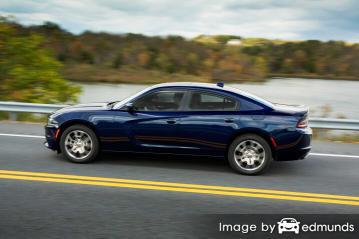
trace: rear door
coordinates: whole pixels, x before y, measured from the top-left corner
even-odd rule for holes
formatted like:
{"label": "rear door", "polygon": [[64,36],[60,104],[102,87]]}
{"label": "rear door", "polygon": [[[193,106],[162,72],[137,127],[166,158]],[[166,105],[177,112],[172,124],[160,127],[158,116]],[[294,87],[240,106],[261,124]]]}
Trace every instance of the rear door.
{"label": "rear door", "polygon": [[228,95],[209,90],[191,90],[188,94],[184,109],[178,120],[179,122],[179,131],[178,136],[181,140],[181,145],[187,153],[207,155],[223,155],[226,149],[227,145],[235,131],[239,128],[238,123],[240,121],[239,106],[239,102],[235,98]]}

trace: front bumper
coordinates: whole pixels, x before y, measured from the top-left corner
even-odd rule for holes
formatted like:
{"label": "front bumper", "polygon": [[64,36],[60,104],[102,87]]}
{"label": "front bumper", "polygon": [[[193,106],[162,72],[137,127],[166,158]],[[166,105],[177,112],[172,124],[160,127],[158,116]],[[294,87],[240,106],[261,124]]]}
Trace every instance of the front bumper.
{"label": "front bumper", "polygon": [[277,147],[275,153],[275,158],[273,159],[280,161],[287,161],[304,159],[309,153],[311,149],[312,132],[310,128],[301,133],[297,140],[293,142],[286,145],[282,145]]}
{"label": "front bumper", "polygon": [[57,139],[56,138],[56,133],[58,129],[59,128],[57,128],[53,126],[46,125],[45,128],[45,137],[46,141],[44,143],[45,147],[46,147],[52,150],[59,150],[59,144]]}

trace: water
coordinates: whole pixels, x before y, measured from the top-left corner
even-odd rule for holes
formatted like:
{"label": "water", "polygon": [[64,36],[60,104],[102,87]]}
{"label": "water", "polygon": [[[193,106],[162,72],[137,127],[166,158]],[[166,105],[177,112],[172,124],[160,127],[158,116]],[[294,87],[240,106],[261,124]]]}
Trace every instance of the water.
{"label": "water", "polygon": [[[254,94],[273,102],[289,104],[303,104],[309,106],[311,116],[323,116],[336,118],[342,116],[353,119],[359,119],[359,81],[329,80],[291,78],[290,78],[276,78],[260,83],[226,84]],[[79,99],[80,103],[95,102],[110,101],[121,100],[149,86],[150,85],[116,84],[95,83],[97,84],[81,84],[83,91]],[[323,108],[327,108],[330,111],[323,115]]]}

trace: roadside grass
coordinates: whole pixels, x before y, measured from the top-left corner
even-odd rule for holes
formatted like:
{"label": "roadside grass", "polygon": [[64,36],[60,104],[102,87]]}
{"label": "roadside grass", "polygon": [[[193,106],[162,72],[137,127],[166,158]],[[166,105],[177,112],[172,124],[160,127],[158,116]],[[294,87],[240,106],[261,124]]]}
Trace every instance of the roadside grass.
{"label": "roadside grass", "polygon": [[352,143],[359,144],[359,135],[358,133],[356,134],[346,134],[335,136],[330,136],[324,139],[324,140],[337,142]]}
{"label": "roadside grass", "polygon": [[335,130],[317,129],[313,129],[313,138],[314,140],[327,141],[333,142],[348,143],[352,143],[359,144],[359,132],[355,131],[349,131]]}
{"label": "roadside grass", "polygon": [[[34,123],[38,123],[45,124],[47,121],[48,115],[43,114],[25,113],[17,113],[16,116],[16,121],[12,121],[13,122],[19,122]],[[10,119],[10,116],[8,112],[0,112],[0,122],[3,121],[11,121]]]}

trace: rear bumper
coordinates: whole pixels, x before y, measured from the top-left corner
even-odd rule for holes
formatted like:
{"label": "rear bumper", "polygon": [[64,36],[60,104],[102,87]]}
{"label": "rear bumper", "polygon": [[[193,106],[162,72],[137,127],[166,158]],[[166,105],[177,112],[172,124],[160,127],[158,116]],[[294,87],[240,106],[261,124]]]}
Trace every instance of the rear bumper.
{"label": "rear bumper", "polygon": [[309,153],[311,149],[312,132],[310,128],[307,128],[309,129],[303,131],[300,135],[297,140],[293,142],[286,145],[281,145],[276,148],[275,157],[274,159],[278,161],[287,161],[304,159]]}
{"label": "rear bumper", "polygon": [[57,128],[53,126],[50,126],[46,125],[45,128],[45,137],[46,141],[44,142],[44,146],[52,150],[57,150],[59,149],[59,145],[57,140],[55,136],[56,134]]}

